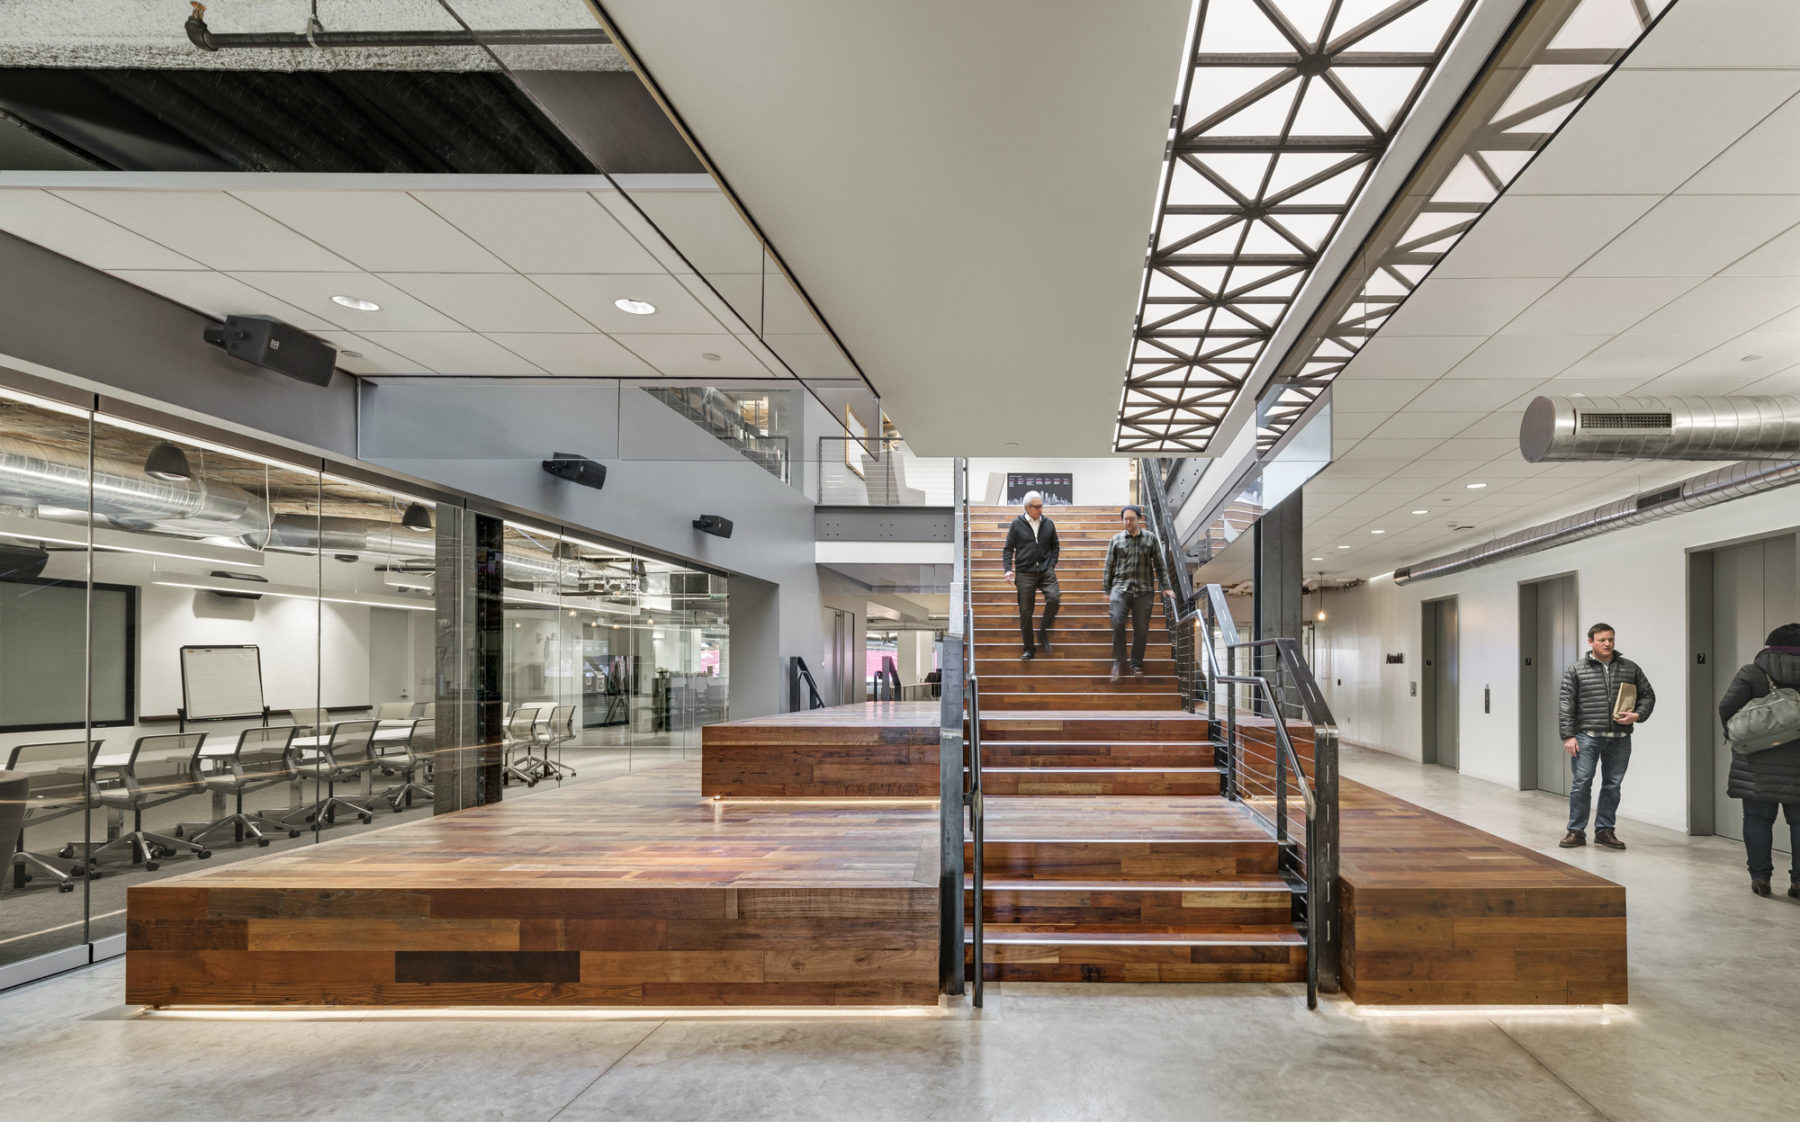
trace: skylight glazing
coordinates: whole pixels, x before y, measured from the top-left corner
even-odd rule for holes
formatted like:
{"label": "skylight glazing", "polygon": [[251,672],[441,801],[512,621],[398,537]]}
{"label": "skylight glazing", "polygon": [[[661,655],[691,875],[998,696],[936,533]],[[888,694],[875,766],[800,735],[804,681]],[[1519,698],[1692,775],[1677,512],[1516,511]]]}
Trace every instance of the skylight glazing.
{"label": "skylight glazing", "polygon": [[1115,452],[1203,452],[1302,283],[1312,272],[1475,0],[1198,0],[1187,82],[1177,112],[1114,442]]}
{"label": "skylight glazing", "polygon": [[1520,173],[1533,156],[1572,115],[1673,0],[1566,0],[1546,7],[1519,27],[1467,99],[1457,124],[1405,188],[1398,205],[1383,220],[1356,263],[1337,284],[1293,351],[1285,358],[1263,399],[1258,431],[1258,451],[1270,449],[1342,371],[1371,337]]}

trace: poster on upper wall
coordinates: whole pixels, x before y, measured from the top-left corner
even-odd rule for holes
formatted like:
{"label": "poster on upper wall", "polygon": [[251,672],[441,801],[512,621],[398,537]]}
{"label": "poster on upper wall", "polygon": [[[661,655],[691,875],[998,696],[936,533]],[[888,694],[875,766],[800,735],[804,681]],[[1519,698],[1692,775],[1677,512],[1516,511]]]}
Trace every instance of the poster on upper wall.
{"label": "poster on upper wall", "polygon": [[1040,492],[1045,507],[1073,505],[1073,494],[1072,473],[1024,473],[1008,472],[1006,493],[1008,506],[1021,504],[1026,493],[1034,490]]}

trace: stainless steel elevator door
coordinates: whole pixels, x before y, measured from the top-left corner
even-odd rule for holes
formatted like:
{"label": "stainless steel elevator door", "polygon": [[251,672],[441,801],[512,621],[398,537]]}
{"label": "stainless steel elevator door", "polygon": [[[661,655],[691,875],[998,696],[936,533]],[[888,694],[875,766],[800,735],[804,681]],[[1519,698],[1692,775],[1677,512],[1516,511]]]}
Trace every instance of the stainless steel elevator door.
{"label": "stainless steel elevator door", "polygon": [[[1713,551],[1713,703],[1717,702],[1739,668],[1756,655],[1769,631],[1785,623],[1795,622],[1800,601],[1795,537],[1790,534]],[[1712,723],[1714,739],[1714,789],[1715,833],[1742,840],[1742,803],[1726,795],[1731,754],[1716,715]],[[1786,853],[1786,834],[1778,822],[1776,848]]]}
{"label": "stainless steel elevator door", "polygon": [[1421,674],[1423,691],[1423,761],[1454,769],[1459,767],[1459,666],[1457,601],[1453,598],[1422,604],[1424,641],[1424,663]]}
{"label": "stainless steel elevator door", "polygon": [[1571,782],[1571,759],[1563,749],[1559,726],[1560,689],[1563,675],[1583,651],[1585,630],[1576,615],[1576,586],[1574,576],[1570,575],[1536,583],[1537,607],[1533,665],[1536,695],[1537,788],[1566,796]]}

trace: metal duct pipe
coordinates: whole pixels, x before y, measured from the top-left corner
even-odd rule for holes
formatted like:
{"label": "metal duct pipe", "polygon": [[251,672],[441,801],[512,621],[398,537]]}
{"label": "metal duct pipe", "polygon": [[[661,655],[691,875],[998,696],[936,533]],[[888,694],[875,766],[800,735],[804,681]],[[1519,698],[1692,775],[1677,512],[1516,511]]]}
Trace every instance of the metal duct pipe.
{"label": "metal duct pipe", "polygon": [[1532,463],[1625,459],[1648,459],[1713,461],[1747,459],[1779,460],[1800,457],[1800,396],[1725,396],[1721,397],[1538,397],[1526,409],[1520,427],[1520,448],[1525,459]]}
{"label": "metal duct pipe", "polygon": [[1800,460],[1741,462],[1682,481],[1667,488],[1644,493],[1497,538],[1481,546],[1425,561],[1394,571],[1396,585],[1448,575],[1706,507],[1800,482]]}
{"label": "metal duct pipe", "polygon": [[81,512],[89,509],[90,491],[94,515],[127,527],[152,525],[162,530],[183,535],[244,537],[259,546],[268,529],[267,508],[263,498],[236,486],[199,479],[162,481],[145,475],[141,466],[109,461],[96,461],[90,474],[87,455],[19,439],[0,437],[0,501],[11,499],[24,506],[58,506]]}
{"label": "metal duct pipe", "polygon": [[370,553],[417,558],[434,554],[433,537],[408,531],[398,522],[343,516],[317,516],[301,514],[283,514],[275,517],[272,530],[271,544],[298,549],[319,550],[325,552]]}

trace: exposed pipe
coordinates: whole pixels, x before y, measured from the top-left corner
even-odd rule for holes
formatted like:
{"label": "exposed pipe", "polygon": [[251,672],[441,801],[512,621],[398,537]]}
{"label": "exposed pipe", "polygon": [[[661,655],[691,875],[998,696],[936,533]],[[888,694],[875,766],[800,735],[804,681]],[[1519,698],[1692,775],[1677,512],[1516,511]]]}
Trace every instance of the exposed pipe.
{"label": "exposed pipe", "polygon": [[1637,495],[1497,538],[1482,545],[1395,570],[1394,580],[1397,585],[1449,575],[1621,529],[1642,524],[1800,482],[1800,460],[1742,462],[1693,477],[1666,488]]}
{"label": "exposed pipe", "polygon": [[1714,461],[1749,459],[1780,460],[1800,458],[1800,397],[1784,396],[1651,397],[1538,397],[1526,408],[1520,427],[1520,448],[1525,459],[1532,463],[1623,459],[1627,458]]}
{"label": "exposed pipe", "polygon": [[270,526],[263,498],[233,485],[196,479],[163,481],[144,475],[141,466],[98,460],[90,473],[85,452],[79,455],[46,445],[12,438],[0,438],[0,504],[25,507],[54,506],[84,513],[90,509],[90,482],[93,514],[126,528],[150,526],[183,536],[240,536],[260,547]]}
{"label": "exposed pipe", "polygon": [[292,49],[426,47],[557,45],[607,45],[613,42],[603,29],[495,29],[472,32],[461,30],[367,31],[327,31],[313,19],[308,21],[308,30],[297,33],[262,32],[246,33],[218,33],[211,31],[204,19],[205,4],[192,1],[192,12],[183,25],[188,37],[197,48],[210,52],[234,48],[269,48]]}

